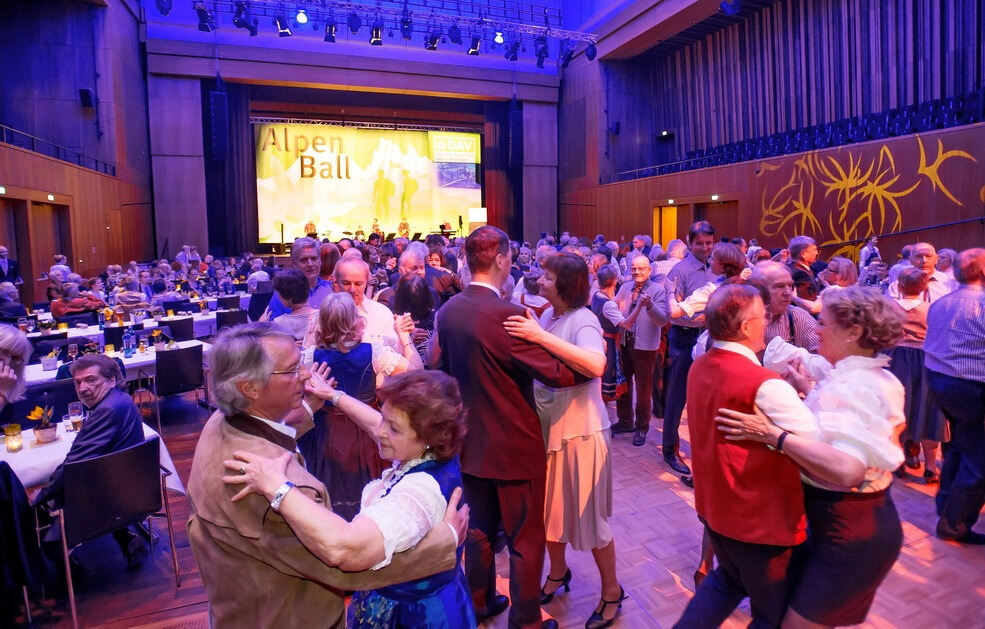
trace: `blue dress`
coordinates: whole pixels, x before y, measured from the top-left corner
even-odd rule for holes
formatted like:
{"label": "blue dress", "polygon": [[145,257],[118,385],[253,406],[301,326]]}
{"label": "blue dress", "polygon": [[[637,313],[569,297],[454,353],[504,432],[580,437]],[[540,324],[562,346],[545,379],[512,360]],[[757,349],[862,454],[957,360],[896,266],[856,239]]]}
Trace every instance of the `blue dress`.
{"label": "blue dress", "polygon": [[[456,567],[451,570],[413,581],[398,584],[366,592],[355,592],[348,610],[347,625],[353,627],[400,629],[409,628],[438,628],[457,629],[477,626],[468,586],[461,566],[463,546],[459,545],[456,552],[457,558]],[[432,460],[422,462],[406,474],[423,473],[431,475],[437,482],[445,499],[449,500],[454,489],[463,485],[458,456],[444,462]]]}
{"label": "blue dress", "polygon": [[[328,403],[314,415],[315,427],[298,439],[299,449],[304,457],[307,470],[326,485],[333,512],[350,521],[359,511],[362,491],[366,484],[380,476],[385,466],[379,455],[375,440],[338,409]],[[330,375],[337,380],[338,389],[350,396],[372,406],[376,403],[376,375],[373,368],[371,343],[361,343],[346,353],[336,349],[317,349],[314,353],[314,362],[328,364],[331,369]]]}

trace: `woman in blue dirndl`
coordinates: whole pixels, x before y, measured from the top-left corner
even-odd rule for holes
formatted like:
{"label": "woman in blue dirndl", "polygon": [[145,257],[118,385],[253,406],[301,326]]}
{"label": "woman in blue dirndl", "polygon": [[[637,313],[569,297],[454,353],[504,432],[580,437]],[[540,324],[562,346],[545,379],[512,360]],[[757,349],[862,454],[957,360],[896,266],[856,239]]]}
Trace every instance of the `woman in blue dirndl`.
{"label": "woman in blue dirndl", "polygon": [[[295,530],[318,530],[317,539],[301,540],[322,559],[345,570],[379,569],[389,564],[394,553],[415,547],[434,526],[444,526],[443,519],[456,488],[463,486],[458,456],[465,433],[464,411],[456,380],[438,371],[414,371],[393,377],[378,391],[382,413],[332,386],[323,368],[316,366],[307,391],[330,403],[377,440],[381,457],[393,461],[393,466],[363,488],[360,513],[350,522],[326,509],[312,510],[302,503],[307,497],[289,491],[280,506],[280,513]],[[353,595],[348,611],[347,626],[381,628],[465,628],[477,626],[468,586],[461,567],[462,547],[458,545],[455,568],[431,576]],[[284,473],[289,454],[274,460],[238,451],[236,461],[226,462],[240,473],[226,482],[246,485],[249,490],[271,499],[287,478]]]}

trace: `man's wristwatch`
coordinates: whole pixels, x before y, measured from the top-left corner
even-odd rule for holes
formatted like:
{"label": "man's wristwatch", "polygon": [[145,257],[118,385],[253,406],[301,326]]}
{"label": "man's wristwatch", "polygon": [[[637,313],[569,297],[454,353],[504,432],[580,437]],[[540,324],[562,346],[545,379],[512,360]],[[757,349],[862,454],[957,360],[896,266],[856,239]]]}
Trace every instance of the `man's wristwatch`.
{"label": "man's wristwatch", "polygon": [[271,508],[275,511],[279,511],[280,506],[289,491],[297,485],[290,481],[285,481],[276,491],[270,503]]}

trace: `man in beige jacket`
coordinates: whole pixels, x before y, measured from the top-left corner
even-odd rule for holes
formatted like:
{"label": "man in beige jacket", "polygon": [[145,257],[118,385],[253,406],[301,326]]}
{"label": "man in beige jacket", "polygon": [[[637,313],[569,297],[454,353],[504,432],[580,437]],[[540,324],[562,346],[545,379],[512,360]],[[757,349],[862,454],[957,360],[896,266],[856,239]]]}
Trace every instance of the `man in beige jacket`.
{"label": "man in beige jacket", "polygon": [[[193,512],[187,523],[187,531],[210,601],[210,626],[215,627],[343,627],[343,591],[371,589],[427,576],[455,567],[456,534],[462,540],[467,526],[467,508],[459,511],[450,503],[445,519],[449,526],[438,525],[412,550],[395,555],[391,564],[382,570],[348,573],[324,564],[303,546],[282,517],[263,496],[253,494],[235,503],[230,500],[239,488],[222,484],[223,462],[239,449],[271,458],[296,449],[295,431],[282,420],[298,411],[309,374],[292,337],[271,324],[259,323],[228,329],[217,340],[209,356],[214,379],[215,398],[219,409],[206,423],[196,447],[188,487]],[[327,507],[330,503],[324,485],[305,471],[300,455],[288,466],[287,475],[296,488]]]}

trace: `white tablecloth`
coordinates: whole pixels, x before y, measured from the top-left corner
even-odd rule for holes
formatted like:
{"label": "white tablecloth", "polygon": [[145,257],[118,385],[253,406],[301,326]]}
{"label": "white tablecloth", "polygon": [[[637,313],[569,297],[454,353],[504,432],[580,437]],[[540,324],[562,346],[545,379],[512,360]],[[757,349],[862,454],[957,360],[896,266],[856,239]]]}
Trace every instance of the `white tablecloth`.
{"label": "white tablecloth", "polygon": [[[150,346],[147,351],[143,353],[138,352],[129,358],[124,358],[122,352],[114,352],[108,356],[121,359],[125,367],[127,380],[131,381],[140,378],[152,377],[155,373],[156,363],[156,350]],[[41,364],[32,364],[25,367],[24,376],[28,387],[46,382],[54,381],[57,370],[44,371]],[[203,357],[211,350],[211,344],[200,341],[183,341],[177,343],[178,348],[185,348],[200,344],[203,348]],[[59,361],[57,365],[62,366],[63,362]]]}
{"label": "white tablecloth", "polygon": [[[0,461],[6,461],[25,487],[28,488],[45,484],[58,465],[63,461],[76,437],[77,433],[65,430],[66,422],[57,422],[59,439],[49,444],[35,446],[34,430],[23,431],[23,449],[14,453],[7,452],[5,445],[0,445]],[[160,464],[172,473],[165,479],[168,488],[184,495],[185,490],[163,439],[160,439]],[[144,423],[143,428],[145,440],[160,435]]]}
{"label": "white tablecloth", "polygon": [[[192,314],[195,338],[204,338],[214,334],[216,327],[216,311],[212,311]],[[88,340],[96,341],[102,344],[104,337],[103,331],[96,325],[70,327],[67,331],[69,339],[84,343]],[[159,323],[151,318],[144,319],[144,328],[149,329],[158,325],[166,326],[171,318],[163,317]],[[27,335],[31,340],[44,340],[45,336],[39,332],[34,332]],[[54,333],[59,332],[54,329]]]}

